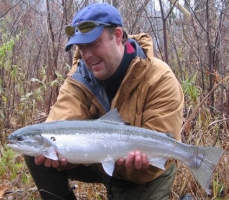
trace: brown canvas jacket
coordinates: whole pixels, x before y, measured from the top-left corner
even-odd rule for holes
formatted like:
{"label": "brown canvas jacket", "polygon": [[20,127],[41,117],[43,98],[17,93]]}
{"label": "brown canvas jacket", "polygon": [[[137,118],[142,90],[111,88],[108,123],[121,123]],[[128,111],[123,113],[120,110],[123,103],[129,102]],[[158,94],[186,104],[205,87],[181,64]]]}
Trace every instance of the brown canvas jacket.
{"label": "brown canvas jacket", "polygon": [[[136,35],[129,36],[133,39],[140,45],[143,50],[146,57],[142,56],[137,56],[131,63],[118,91],[112,101],[111,105],[107,104],[105,95],[102,90],[96,90],[95,84],[85,79],[90,79],[81,70],[81,63],[79,55],[76,50],[73,66],[68,77],[60,89],[59,95],[56,102],[52,107],[48,117],[47,121],[59,120],[86,119],[91,119],[98,118],[110,109],[117,108],[122,118],[127,122],[135,126],[144,127],[149,129],[171,134],[176,140],[181,140],[180,131],[183,119],[183,107],[184,99],[181,87],[175,76],[168,65],[153,55],[153,49],[152,40],[149,35],[144,33]],[[162,174],[162,170],[152,166],[147,173],[142,174],[135,170],[126,175],[125,169],[116,168],[115,176],[138,183],[142,183],[150,181]],[[97,94],[100,94],[99,99]]]}

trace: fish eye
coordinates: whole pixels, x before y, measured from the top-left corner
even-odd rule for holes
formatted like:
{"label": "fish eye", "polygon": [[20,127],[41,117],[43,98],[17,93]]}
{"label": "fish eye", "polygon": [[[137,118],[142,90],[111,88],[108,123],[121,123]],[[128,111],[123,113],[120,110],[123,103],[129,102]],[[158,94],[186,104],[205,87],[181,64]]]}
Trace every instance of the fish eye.
{"label": "fish eye", "polygon": [[19,136],[17,137],[17,141],[23,141],[23,137]]}

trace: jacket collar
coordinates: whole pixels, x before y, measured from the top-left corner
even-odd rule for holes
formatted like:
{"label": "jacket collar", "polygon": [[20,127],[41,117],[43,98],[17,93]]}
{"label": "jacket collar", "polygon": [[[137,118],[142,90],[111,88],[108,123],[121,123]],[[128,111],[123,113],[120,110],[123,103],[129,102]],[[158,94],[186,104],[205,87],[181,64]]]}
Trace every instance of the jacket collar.
{"label": "jacket collar", "polygon": [[[76,71],[71,75],[72,79],[79,82],[89,89],[88,90],[94,94],[97,99],[104,108],[106,112],[109,111],[111,106],[105,90],[102,86],[95,78],[91,71],[89,71],[85,63],[82,59],[77,60],[78,65]],[[152,53],[152,42],[151,44],[151,48],[149,48],[149,45],[144,45],[140,46],[138,42],[134,38],[138,39],[140,38],[134,36],[129,39],[130,44],[135,48],[137,55],[137,57],[131,62],[130,66],[132,66],[128,70],[127,74],[124,78],[123,82],[128,82],[128,84],[126,84],[122,83],[120,87],[124,86],[123,89],[128,88],[131,84],[131,87],[135,87],[136,83],[137,85],[139,81],[140,80],[144,73],[142,73],[141,65],[133,67],[133,63],[137,63],[141,60],[145,60],[150,59],[152,55],[149,54]],[[75,58],[79,56],[79,52],[76,52],[76,56]],[[145,35],[140,35],[141,38]]]}

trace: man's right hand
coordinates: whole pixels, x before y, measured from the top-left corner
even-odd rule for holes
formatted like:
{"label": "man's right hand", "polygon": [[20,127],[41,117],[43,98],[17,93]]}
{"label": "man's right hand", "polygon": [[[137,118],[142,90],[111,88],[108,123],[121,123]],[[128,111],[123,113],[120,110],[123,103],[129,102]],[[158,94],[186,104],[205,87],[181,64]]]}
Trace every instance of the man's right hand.
{"label": "man's right hand", "polygon": [[54,167],[52,168],[66,167],[68,164],[67,160],[63,158],[64,159],[57,160],[57,161],[49,159],[41,155],[34,158],[36,159],[34,160],[36,165],[42,165],[42,164],[46,167]]}

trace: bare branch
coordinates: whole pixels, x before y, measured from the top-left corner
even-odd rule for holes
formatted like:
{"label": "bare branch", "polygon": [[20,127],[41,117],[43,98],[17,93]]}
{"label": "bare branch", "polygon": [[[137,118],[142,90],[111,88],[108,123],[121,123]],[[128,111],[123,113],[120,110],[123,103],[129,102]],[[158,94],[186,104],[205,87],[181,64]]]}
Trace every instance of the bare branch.
{"label": "bare branch", "polygon": [[169,11],[166,17],[164,18],[167,19],[168,18],[173,10],[175,5],[178,0],[175,0],[175,1]]}
{"label": "bare branch", "polygon": [[185,8],[181,5],[180,6],[179,2],[176,1],[178,0],[168,0],[173,4],[183,13],[185,17],[189,19],[190,17],[191,19],[191,13]]}
{"label": "bare branch", "polygon": [[160,47],[158,38],[156,32],[153,27],[152,21],[148,15],[147,11],[144,7],[144,11],[148,20],[148,21],[150,24],[151,29],[155,37],[157,46],[161,56],[163,59],[163,56],[162,51]]}
{"label": "bare branch", "polygon": [[209,92],[201,101],[194,109],[192,113],[189,117],[188,120],[187,118],[184,124],[182,127],[181,133],[183,133],[183,130],[184,132],[186,128],[191,122],[195,117],[199,110],[202,106],[208,99],[216,89],[220,86],[223,81],[225,82],[229,80],[229,76],[226,77],[221,81],[217,84],[215,84]]}
{"label": "bare branch", "polygon": [[33,11],[41,16],[42,16],[41,12],[40,12],[36,9],[29,5],[28,2],[24,0],[19,0],[30,7],[28,8],[31,8]]}
{"label": "bare branch", "polygon": [[145,10],[144,9],[147,5],[149,2],[149,0],[145,0],[142,5],[136,12],[136,16],[133,24],[132,27],[131,33],[133,33],[133,29],[136,25],[138,21],[139,17],[140,15],[141,17],[141,13]]}
{"label": "bare branch", "polygon": [[163,32],[164,46],[165,62],[168,63],[168,52],[167,37],[167,29],[166,18],[164,16],[164,12],[162,4],[162,2],[163,1],[159,0],[161,13],[161,16],[163,24]]}
{"label": "bare branch", "polygon": [[15,5],[6,10],[6,12],[1,15],[0,18],[2,18],[6,15],[7,15],[9,11],[13,9],[18,5],[20,5],[18,4],[22,2],[20,1],[18,1]]}
{"label": "bare branch", "polygon": [[[49,4],[49,0],[46,0],[47,14],[47,21],[48,27],[50,34],[51,40],[53,44],[54,45],[55,39],[52,26],[51,20],[50,9]],[[54,46],[53,47],[54,50]]]}

